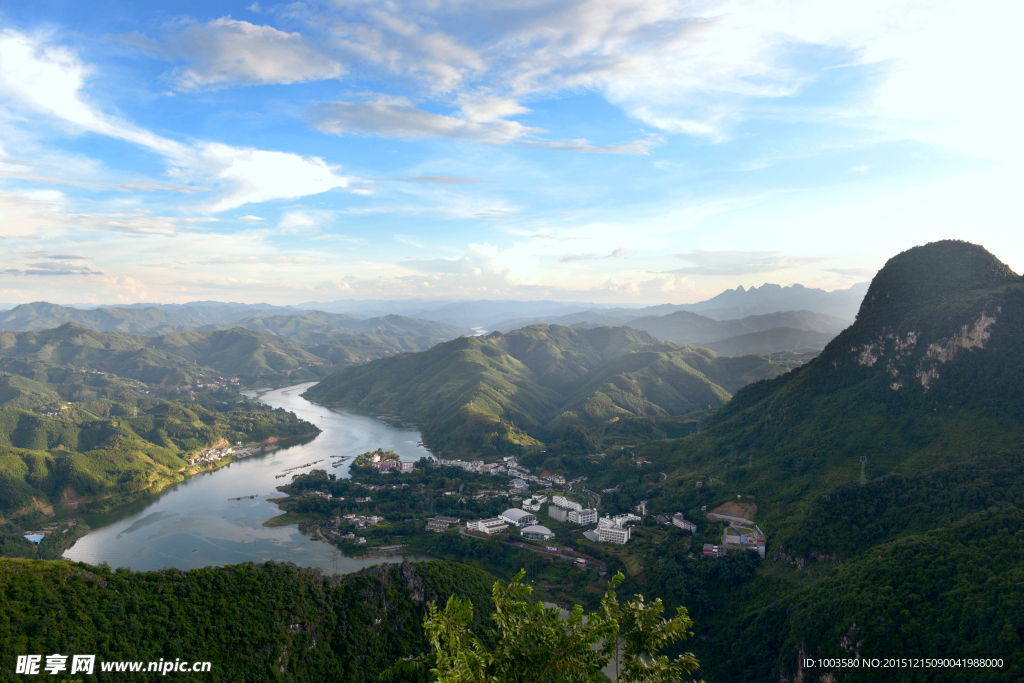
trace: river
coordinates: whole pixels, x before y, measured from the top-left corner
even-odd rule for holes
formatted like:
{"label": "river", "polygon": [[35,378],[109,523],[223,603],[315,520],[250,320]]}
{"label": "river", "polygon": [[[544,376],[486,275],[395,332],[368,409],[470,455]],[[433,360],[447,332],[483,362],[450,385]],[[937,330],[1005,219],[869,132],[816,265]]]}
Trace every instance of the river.
{"label": "river", "polygon": [[[182,569],[272,560],[321,569],[330,574],[335,562],[340,573],[350,573],[381,562],[430,559],[415,555],[398,555],[369,559],[334,556],[333,546],[304,537],[296,527],[264,528],[262,522],[281,513],[278,507],[266,499],[284,496],[275,488],[286,483],[294,475],[320,468],[347,478],[348,464],[332,469],[333,456],[353,456],[380,447],[397,452],[403,461],[414,461],[430,454],[417,444],[421,439],[419,431],[394,428],[373,417],[314,405],[299,395],[313,383],[307,383],[261,393],[260,400],[275,408],[281,407],[318,426],[323,432],[312,441],[241,459],[213,472],[197,475],[146,500],[85,520],[93,529],[64,553],[66,559],[140,570],[155,570],[170,567]],[[311,467],[296,470],[281,479],[274,478],[285,470],[318,460],[324,460]],[[256,498],[231,499],[256,494]]]}

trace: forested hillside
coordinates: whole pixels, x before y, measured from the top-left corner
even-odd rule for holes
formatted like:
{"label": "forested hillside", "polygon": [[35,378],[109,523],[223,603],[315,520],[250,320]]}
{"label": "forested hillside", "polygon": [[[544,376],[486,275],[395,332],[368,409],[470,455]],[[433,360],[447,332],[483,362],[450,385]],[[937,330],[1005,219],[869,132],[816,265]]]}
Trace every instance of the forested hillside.
{"label": "forested hillside", "polygon": [[[637,452],[666,474],[666,481],[643,492],[653,510],[667,505],[699,518],[701,504],[712,508],[742,495],[769,539],[765,573],[703,622],[712,634],[700,659],[729,680],[772,680],[796,675],[796,651],[802,647],[807,656],[853,656],[847,640],[870,656],[1003,656],[1019,663],[1024,635],[1024,616],[1010,586],[1021,565],[1015,550],[1024,498],[1024,426],[1024,281],[996,258],[977,245],[948,241],[914,248],[891,259],[872,282],[855,322],[808,364],[781,377],[744,388],[701,431],[686,438],[649,443]],[[660,573],[659,584],[674,588],[675,599],[694,606],[682,562],[678,578]],[[781,580],[792,561],[802,566],[814,557],[821,580]],[[862,670],[837,680],[902,680],[876,671],[868,678]],[[773,673],[752,663],[772,661]],[[980,674],[955,680],[987,680]],[[862,457],[866,483],[860,484]]]}
{"label": "forested hillside", "polygon": [[305,396],[322,404],[352,406],[367,410],[400,414],[421,423],[425,442],[439,452],[492,455],[522,452],[558,438],[571,425],[596,426],[619,417],[679,415],[723,404],[756,373],[780,373],[799,363],[770,365],[765,357],[720,358],[708,350],[661,342],[648,333],[624,327],[584,329],[537,325],[507,333],[453,340],[423,353],[402,355],[343,370],[310,389]]}
{"label": "forested hillside", "polygon": [[[288,564],[239,565],[183,571],[175,570],[139,573],[65,562],[0,560],[0,600],[5,618],[0,619],[0,648],[10,660],[3,665],[8,672],[17,654],[95,654],[98,662],[175,660],[210,661],[213,669],[202,677],[220,681],[325,681],[378,682],[381,671],[393,665],[398,658],[424,652],[427,646],[421,621],[430,602],[444,604],[452,593],[474,603],[474,630],[481,633],[489,614],[491,580],[484,572],[460,564],[435,562],[374,567],[355,574],[332,578]],[[168,680],[159,674],[130,674],[132,681]],[[97,680],[121,680],[126,674],[97,675]]]}
{"label": "forested hillside", "polygon": [[314,436],[320,430],[282,410],[275,411],[262,404],[236,400],[236,395],[228,392],[200,395],[196,401],[171,401],[152,396],[140,383],[70,367],[20,359],[0,359],[0,406],[0,518],[8,518],[54,504],[80,510],[111,505],[129,494],[147,489],[157,490],[183,477],[188,469],[186,458],[204,448],[220,443],[259,442],[273,436],[280,438]]}

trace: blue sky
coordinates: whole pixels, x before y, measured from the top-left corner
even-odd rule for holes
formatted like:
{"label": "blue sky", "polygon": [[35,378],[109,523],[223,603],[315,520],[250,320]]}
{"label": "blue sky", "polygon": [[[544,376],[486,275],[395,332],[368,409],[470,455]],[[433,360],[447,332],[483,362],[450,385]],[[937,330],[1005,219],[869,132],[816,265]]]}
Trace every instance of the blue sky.
{"label": "blue sky", "polygon": [[836,289],[869,279],[892,254],[943,237],[982,243],[1019,272],[1024,269],[1021,239],[1019,89],[1021,3],[1008,2],[708,2],[589,0],[253,3],[100,2],[0,3],[0,302],[107,303],[209,299],[282,304],[343,299],[550,299],[644,304],[697,302],[728,288],[773,282]]}

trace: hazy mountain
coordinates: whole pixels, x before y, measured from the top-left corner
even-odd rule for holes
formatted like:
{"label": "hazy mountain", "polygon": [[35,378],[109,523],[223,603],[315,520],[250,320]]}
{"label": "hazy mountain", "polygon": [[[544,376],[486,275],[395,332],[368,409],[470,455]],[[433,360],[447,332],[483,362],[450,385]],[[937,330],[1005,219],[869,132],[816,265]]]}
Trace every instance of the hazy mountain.
{"label": "hazy mountain", "polygon": [[124,332],[132,334],[163,334],[191,329],[199,325],[191,317],[156,307],[138,308],[100,308],[85,310],[41,302],[19,305],[8,311],[0,313],[0,329],[25,331],[51,329],[69,322],[77,323],[102,332]]}
{"label": "hazy mountain", "polygon": [[[146,309],[154,308],[185,316],[196,321],[195,327],[206,324],[229,323],[244,318],[258,317],[268,315],[289,314],[304,310],[298,307],[288,306],[280,306],[263,303],[257,304],[247,304],[227,302],[205,301],[196,301],[183,304],[166,304],[144,303],[113,306],[107,308],[135,309],[140,308]],[[76,304],[77,308],[93,308],[83,304]]]}
{"label": "hazy mountain", "polygon": [[694,304],[684,305],[684,309],[720,320],[734,319],[759,314],[766,314],[781,311],[804,310],[825,314],[852,321],[869,284],[860,283],[844,290],[827,291],[796,284],[786,287],[767,283],[759,287],[745,289],[741,286],[733,290],[727,290],[708,300]]}
{"label": "hazy mountain", "polygon": [[823,314],[806,311],[789,311],[751,316],[736,320],[718,320],[688,311],[681,310],[664,316],[646,316],[629,321],[629,326],[648,331],[660,339],[681,344],[705,344],[733,337],[780,327],[790,327],[811,332],[825,333],[833,336],[849,325],[849,321]]}
{"label": "hazy mountain", "polygon": [[373,318],[365,318],[315,311],[286,315],[270,315],[263,317],[242,319],[229,325],[280,335],[302,344],[315,344],[338,340],[350,341],[359,337],[371,337],[375,340],[387,344],[392,350],[407,351],[418,351],[463,334],[473,334],[470,329],[438,322],[395,315]]}
{"label": "hazy mountain", "polygon": [[776,327],[766,330],[749,333],[703,344],[723,356],[734,356],[750,354],[772,354],[784,352],[799,352],[823,349],[836,335],[832,333],[815,332],[789,327]]}
{"label": "hazy mountain", "polygon": [[711,351],[661,342],[645,332],[626,327],[578,329],[557,326],[535,325],[504,334],[455,339],[421,353],[399,355],[337,372],[310,389],[305,396],[316,402],[400,414],[421,424],[425,442],[442,453],[513,454],[559,437],[567,425],[593,426],[616,417],[679,415],[727,402],[732,392],[750,381],[743,377],[767,364],[763,357],[719,358]]}
{"label": "hazy mountain", "polygon": [[304,308],[347,314],[359,313],[365,316],[378,317],[390,314],[397,314],[447,323],[466,328],[483,328],[489,331],[495,329],[494,324],[511,319],[532,320],[540,316],[558,316],[591,309],[617,308],[617,305],[580,302],[486,300],[458,301],[406,301],[371,300],[364,301],[309,302],[299,305]]}

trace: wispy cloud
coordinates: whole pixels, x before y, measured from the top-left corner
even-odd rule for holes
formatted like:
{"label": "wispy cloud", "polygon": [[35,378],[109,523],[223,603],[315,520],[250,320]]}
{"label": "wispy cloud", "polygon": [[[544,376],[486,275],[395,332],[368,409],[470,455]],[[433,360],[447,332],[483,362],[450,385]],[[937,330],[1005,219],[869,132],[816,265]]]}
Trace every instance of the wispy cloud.
{"label": "wispy cloud", "polygon": [[308,39],[298,33],[288,33],[270,27],[224,17],[204,24],[190,24],[181,29],[180,24],[172,24],[158,41],[138,34],[112,36],[111,39],[136,46],[164,59],[189,62],[189,66],[179,69],[174,76],[180,90],[244,85],[283,84],[338,78],[346,71],[343,65],[310,43]]}
{"label": "wispy cloud", "polygon": [[693,265],[664,272],[676,275],[693,275],[738,276],[765,273],[800,267],[823,261],[822,257],[800,257],[776,251],[694,250],[673,255]]}

